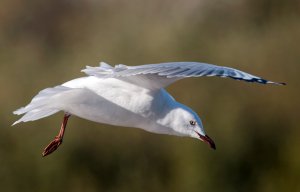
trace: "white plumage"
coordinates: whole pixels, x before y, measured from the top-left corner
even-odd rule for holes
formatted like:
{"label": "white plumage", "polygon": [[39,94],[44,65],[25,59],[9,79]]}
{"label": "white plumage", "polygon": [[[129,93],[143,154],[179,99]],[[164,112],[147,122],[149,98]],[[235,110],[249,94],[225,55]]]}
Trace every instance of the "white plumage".
{"label": "white plumage", "polygon": [[[164,88],[174,82],[181,79],[189,77],[214,76],[229,77],[234,79],[265,84],[269,83],[281,85],[285,83],[280,83],[272,82],[239,70],[231,68],[202,63],[192,62],[179,62],[143,65],[139,66],[128,66],[120,64],[113,67],[103,62],[99,67],[87,67],[83,70],[88,76],[72,80],[56,87],[44,89],[36,95],[28,105],[15,111],[14,114],[20,115],[24,114],[22,118],[15,122],[13,125],[22,122],[31,121],[46,117],[60,111],[64,111],[66,115],[63,122],[62,129],[64,129],[66,125],[69,115],[73,115],[96,122],[120,126],[141,128],[147,131],[164,134],[193,137],[209,143],[212,148],[215,148],[214,142],[206,135],[200,119],[196,113],[188,107],[174,100],[173,98]],[[59,142],[49,153],[53,152],[59,145],[62,140],[63,132]],[[49,150],[56,141],[53,141],[45,150]]]}

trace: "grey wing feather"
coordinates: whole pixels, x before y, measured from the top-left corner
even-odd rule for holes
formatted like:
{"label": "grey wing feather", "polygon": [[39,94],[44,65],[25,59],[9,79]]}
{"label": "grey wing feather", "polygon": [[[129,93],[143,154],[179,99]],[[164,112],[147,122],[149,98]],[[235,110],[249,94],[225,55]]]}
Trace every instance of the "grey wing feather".
{"label": "grey wing feather", "polygon": [[180,79],[190,77],[213,76],[228,77],[233,79],[259,83],[266,84],[273,84],[284,85],[284,83],[280,83],[269,81],[264,79],[236,69],[232,68],[203,63],[193,62],[176,62],[156,64],[150,64],[135,66],[117,65],[114,67],[102,62],[100,67],[88,67],[82,71],[89,75],[95,76],[101,78],[121,78],[132,82],[138,84],[140,84],[150,89],[156,89],[168,86],[170,84]]}

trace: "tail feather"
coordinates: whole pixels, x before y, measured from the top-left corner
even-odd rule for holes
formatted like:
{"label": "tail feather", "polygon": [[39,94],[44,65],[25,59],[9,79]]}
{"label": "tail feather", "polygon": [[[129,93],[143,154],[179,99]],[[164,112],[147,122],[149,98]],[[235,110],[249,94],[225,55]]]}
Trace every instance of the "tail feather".
{"label": "tail feather", "polygon": [[21,122],[24,122],[37,120],[51,115],[59,111],[60,110],[54,109],[36,109],[28,112],[24,115],[18,120],[13,123],[12,126],[17,124]]}
{"label": "tail feather", "polygon": [[38,93],[27,106],[20,108],[13,112],[13,114],[20,115],[24,114],[21,118],[12,124],[13,125],[18,124],[16,123],[31,121],[37,120],[51,115],[61,110],[59,109],[49,107],[49,104],[53,102],[53,98],[58,95],[60,95],[66,91],[71,89],[70,88],[62,86],[56,86],[58,87],[48,88],[43,90]]}

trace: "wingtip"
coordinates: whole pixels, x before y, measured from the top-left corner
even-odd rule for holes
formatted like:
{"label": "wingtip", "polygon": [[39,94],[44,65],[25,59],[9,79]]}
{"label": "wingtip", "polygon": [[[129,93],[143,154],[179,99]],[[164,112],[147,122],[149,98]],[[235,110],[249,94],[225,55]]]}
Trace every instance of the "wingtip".
{"label": "wingtip", "polygon": [[276,82],[268,81],[267,83],[269,84],[282,85],[284,86],[288,84],[284,82]]}
{"label": "wingtip", "polygon": [[282,85],[286,85],[286,83],[284,82],[278,82],[270,81],[265,79],[259,78],[261,79],[256,79],[256,82],[264,84],[269,84]]}

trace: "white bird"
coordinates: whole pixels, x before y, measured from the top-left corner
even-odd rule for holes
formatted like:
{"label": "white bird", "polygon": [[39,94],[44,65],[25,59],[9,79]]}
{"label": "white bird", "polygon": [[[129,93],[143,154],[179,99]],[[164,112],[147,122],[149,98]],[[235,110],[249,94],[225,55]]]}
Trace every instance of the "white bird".
{"label": "white bird", "polygon": [[74,79],[56,87],[44,89],[37,94],[28,105],[15,111],[14,114],[19,115],[24,114],[14,125],[18,123],[37,120],[51,115],[60,111],[64,111],[64,116],[60,131],[53,141],[43,150],[43,157],[56,150],[62,142],[68,118],[73,115],[89,120],[110,125],[140,128],[153,133],[166,134],[180,136],[185,136],[199,139],[209,144],[211,148],[215,149],[215,143],[205,132],[200,118],[192,109],[176,101],[164,88],[178,80],[190,77],[212,76],[229,77],[234,79],[265,84],[270,83],[270,84],[285,85],[281,83],[272,82],[236,69],[203,63],[193,62],[175,62],[156,64],[151,64],[136,66],[117,65],[113,67],[103,62],[101,62],[99,67],[87,67],[83,71],[89,76]]}

